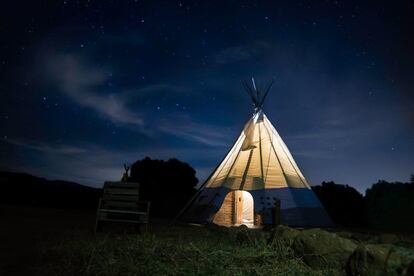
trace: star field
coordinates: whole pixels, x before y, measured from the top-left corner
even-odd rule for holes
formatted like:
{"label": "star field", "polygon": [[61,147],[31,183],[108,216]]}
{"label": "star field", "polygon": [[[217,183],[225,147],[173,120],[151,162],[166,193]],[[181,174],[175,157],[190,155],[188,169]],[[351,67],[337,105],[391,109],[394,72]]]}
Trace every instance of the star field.
{"label": "star field", "polygon": [[308,180],[313,184],[331,180],[351,185],[362,191],[379,179],[406,180],[414,170],[414,81],[412,77],[414,65],[414,4],[406,0],[397,3],[372,1],[288,1],[279,3],[256,1],[66,1],[28,1],[21,3],[5,1],[1,4],[0,81],[1,110],[0,117],[0,169],[27,172],[41,176],[77,181],[84,184],[98,186],[106,179],[117,179],[122,172],[122,164],[149,156],[153,158],[178,158],[195,167],[200,180],[205,179],[233,144],[254,109],[240,83],[254,76],[262,86],[274,79],[275,84],[263,108],[285,141]]}

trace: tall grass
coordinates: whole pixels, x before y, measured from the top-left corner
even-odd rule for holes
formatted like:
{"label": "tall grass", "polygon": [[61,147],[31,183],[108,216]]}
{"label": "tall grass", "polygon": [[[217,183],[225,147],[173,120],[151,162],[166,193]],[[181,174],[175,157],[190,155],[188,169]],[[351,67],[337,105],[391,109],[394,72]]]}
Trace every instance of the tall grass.
{"label": "tall grass", "polygon": [[42,251],[41,262],[37,269],[39,274],[46,275],[341,275],[341,271],[325,270],[314,270],[308,267],[300,258],[296,257],[289,244],[281,241],[269,242],[267,234],[259,230],[211,228],[183,226],[177,226],[169,227],[165,226],[151,229],[145,233],[101,233],[93,237],[82,236],[76,236],[64,241],[59,245],[47,248]]}

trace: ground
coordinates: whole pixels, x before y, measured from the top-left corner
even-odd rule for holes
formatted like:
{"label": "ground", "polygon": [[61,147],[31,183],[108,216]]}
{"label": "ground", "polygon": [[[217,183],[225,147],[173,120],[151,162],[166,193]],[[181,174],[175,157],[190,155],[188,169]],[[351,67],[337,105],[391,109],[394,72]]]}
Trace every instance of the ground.
{"label": "ground", "polygon": [[195,275],[344,275],[344,270],[340,268],[311,268],[302,257],[296,255],[289,244],[269,242],[273,233],[260,230],[249,230],[242,228],[230,230],[213,226],[205,227],[182,225],[171,225],[165,222],[153,222],[147,230],[138,231],[134,227],[118,228],[108,226],[95,236],[94,231],[95,211],[54,209],[16,206],[1,206],[2,227],[0,227],[0,275]]}
{"label": "ground", "polygon": [[0,275],[30,275],[34,273],[34,268],[40,265],[40,251],[44,248],[50,247],[58,244],[65,240],[69,239],[75,235],[80,233],[86,240],[93,237],[92,229],[95,217],[95,211],[56,209],[25,206],[20,206],[0,205],[0,215],[1,219],[0,226]]}

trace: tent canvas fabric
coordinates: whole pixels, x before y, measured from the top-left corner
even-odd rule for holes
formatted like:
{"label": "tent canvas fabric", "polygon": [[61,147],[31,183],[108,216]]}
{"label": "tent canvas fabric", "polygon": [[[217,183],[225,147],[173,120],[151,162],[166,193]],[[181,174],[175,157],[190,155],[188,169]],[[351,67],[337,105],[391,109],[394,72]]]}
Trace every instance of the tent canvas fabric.
{"label": "tent canvas fabric", "polygon": [[254,201],[254,213],[259,216],[262,224],[271,224],[274,218],[274,209],[277,199],[281,204],[280,220],[282,224],[297,226],[327,226],[331,225],[330,219],[291,155],[287,147],[274,127],[260,108],[256,106],[254,114],[246,124],[238,139],[225,158],[202,186],[199,191],[181,215],[182,220],[198,223],[213,222],[215,216],[221,207],[228,192],[241,190],[249,192],[252,196]]}

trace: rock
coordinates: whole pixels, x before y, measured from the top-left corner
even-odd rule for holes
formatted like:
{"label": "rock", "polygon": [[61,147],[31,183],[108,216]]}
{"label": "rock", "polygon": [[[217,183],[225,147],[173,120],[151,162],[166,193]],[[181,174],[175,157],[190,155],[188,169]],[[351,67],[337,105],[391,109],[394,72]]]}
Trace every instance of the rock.
{"label": "rock", "polygon": [[249,230],[248,226],[247,226],[243,224],[240,225],[233,228],[235,228],[239,230],[240,231],[248,231]]}
{"label": "rock", "polygon": [[268,239],[268,244],[272,245],[277,243],[280,242],[286,245],[292,245],[295,239],[300,233],[300,231],[296,229],[283,225],[278,225],[273,231],[269,240]]}
{"label": "rock", "polygon": [[341,232],[336,232],[339,236],[343,238],[352,240],[355,242],[366,242],[372,239],[372,235],[368,234],[360,233],[356,232],[340,231]]}
{"label": "rock", "polygon": [[242,225],[238,227],[234,227],[235,234],[236,240],[238,243],[243,244],[247,243],[249,244],[253,243],[254,237],[253,238],[247,226],[243,225]]}
{"label": "rock", "polygon": [[265,245],[267,240],[268,234],[268,233],[263,231],[260,229],[251,229],[244,225],[240,225],[239,227],[233,227],[229,229],[235,229],[233,230],[235,233],[236,241],[241,244],[246,243],[253,245]]}
{"label": "rock", "polygon": [[347,275],[359,275],[363,276],[367,275],[411,275],[411,263],[414,259],[414,252],[408,250],[404,248],[399,248],[389,244],[369,244],[365,245],[360,245],[349,258],[346,268]]}
{"label": "rock", "polygon": [[304,262],[313,268],[344,268],[350,255],[351,255],[357,246],[353,241],[341,237],[334,233],[332,233],[319,229],[302,230],[297,236],[293,243],[293,248],[295,251],[296,255],[303,258]]}

